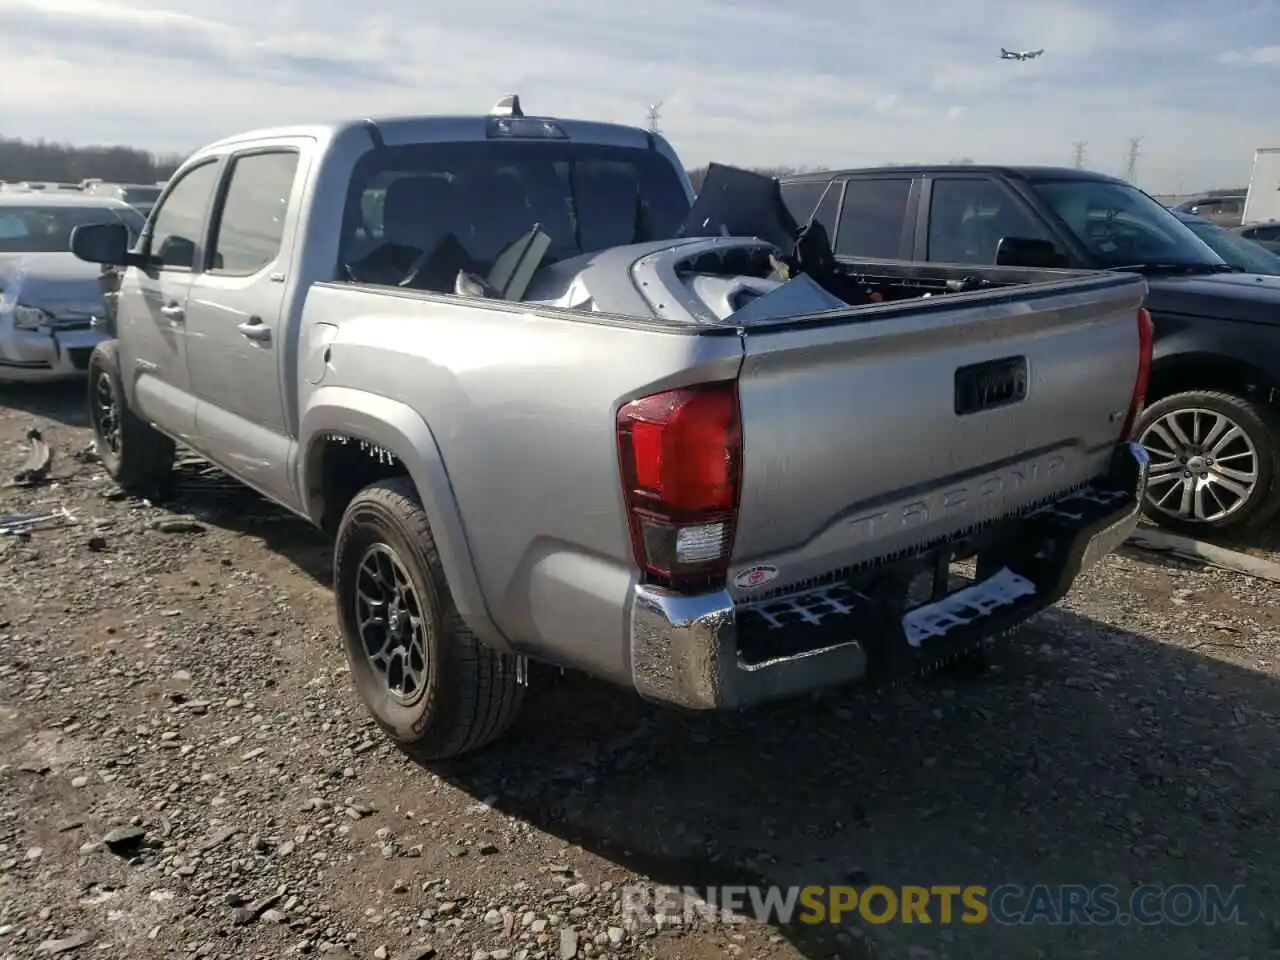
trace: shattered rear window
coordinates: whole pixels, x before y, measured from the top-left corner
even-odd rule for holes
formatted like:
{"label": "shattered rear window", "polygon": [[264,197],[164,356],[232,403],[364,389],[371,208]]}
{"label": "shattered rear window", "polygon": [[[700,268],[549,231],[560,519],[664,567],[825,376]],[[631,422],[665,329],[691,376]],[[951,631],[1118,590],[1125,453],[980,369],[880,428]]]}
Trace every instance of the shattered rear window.
{"label": "shattered rear window", "polygon": [[551,237],[550,259],[561,259],[614,246],[670,238],[679,230],[690,208],[681,175],[663,155],[653,150],[564,142],[509,142],[477,141],[388,148],[366,155],[358,166],[350,188],[339,262],[348,263],[387,243],[431,251],[446,235],[453,234],[476,264],[492,264],[504,247],[537,224]]}

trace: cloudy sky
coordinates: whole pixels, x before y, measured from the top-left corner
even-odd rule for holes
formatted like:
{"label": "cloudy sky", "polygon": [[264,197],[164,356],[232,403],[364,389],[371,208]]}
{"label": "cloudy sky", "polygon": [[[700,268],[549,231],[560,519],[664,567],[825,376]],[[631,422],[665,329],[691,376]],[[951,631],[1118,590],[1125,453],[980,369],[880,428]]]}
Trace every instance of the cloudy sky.
{"label": "cloudy sky", "polygon": [[[895,2],[855,0],[412,0],[275,0],[265,3],[248,0],[0,0],[4,79],[0,103],[0,134],[30,138],[119,143],[180,152],[244,128],[355,115],[486,111],[503,93],[519,92],[526,112],[643,123],[648,102],[661,101],[661,128],[691,166],[714,158],[728,163],[848,166],[970,157],[978,161],[1071,163],[1074,141],[1087,141],[1086,164],[1104,172],[1121,173],[1130,136],[1143,136],[1137,181],[1150,192],[1185,191],[1246,183],[1254,147],[1280,145],[1275,93],[1280,87],[1280,5],[1271,0],[1234,0],[1225,6],[1193,0],[970,0]],[[1046,50],[1038,62],[1002,62],[999,47]]]}

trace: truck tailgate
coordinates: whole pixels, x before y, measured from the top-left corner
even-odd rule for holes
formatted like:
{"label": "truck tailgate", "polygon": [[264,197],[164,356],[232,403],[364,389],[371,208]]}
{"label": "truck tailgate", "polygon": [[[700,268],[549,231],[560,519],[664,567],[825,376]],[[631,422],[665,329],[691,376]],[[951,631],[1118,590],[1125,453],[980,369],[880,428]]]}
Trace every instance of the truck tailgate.
{"label": "truck tailgate", "polygon": [[1105,471],[1131,402],[1139,358],[1138,312],[1146,292],[1145,279],[1131,275],[1095,276],[864,308],[797,321],[746,326],[739,386],[744,443],[741,503],[731,577],[767,563],[774,588],[828,575],[840,569],[895,555],[1034,506]]}

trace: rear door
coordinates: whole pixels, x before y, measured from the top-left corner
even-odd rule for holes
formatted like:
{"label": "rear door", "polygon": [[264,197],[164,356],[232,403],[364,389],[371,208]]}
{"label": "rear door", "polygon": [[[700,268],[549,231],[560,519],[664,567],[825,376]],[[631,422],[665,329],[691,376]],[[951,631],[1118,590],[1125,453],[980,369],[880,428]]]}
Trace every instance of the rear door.
{"label": "rear door", "polygon": [[287,279],[294,264],[294,240],[305,181],[307,141],[297,140],[258,145],[229,155],[211,219],[210,240],[203,271],[192,286],[187,306],[188,368],[193,393],[198,397],[196,446],[204,456],[227,467],[267,495],[291,504],[294,491],[280,486],[292,475],[284,467],[292,447],[285,411],[285,363],[289,362],[282,322]]}
{"label": "rear door", "polygon": [[156,208],[142,239],[155,261],[151,267],[129,269],[122,282],[116,310],[121,368],[135,411],[181,439],[189,441],[195,430],[195,404],[187,371],[188,336],[186,314],[188,296],[204,246],[205,229],[221,167],[219,159],[213,157],[181,173],[169,186]]}
{"label": "rear door", "polygon": [[[836,227],[833,244],[837,256],[861,260],[910,260],[914,233],[915,217],[919,199],[920,178],[905,174],[849,178],[844,183],[836,215]],[[833,189],[842,185],[837,181]]]}

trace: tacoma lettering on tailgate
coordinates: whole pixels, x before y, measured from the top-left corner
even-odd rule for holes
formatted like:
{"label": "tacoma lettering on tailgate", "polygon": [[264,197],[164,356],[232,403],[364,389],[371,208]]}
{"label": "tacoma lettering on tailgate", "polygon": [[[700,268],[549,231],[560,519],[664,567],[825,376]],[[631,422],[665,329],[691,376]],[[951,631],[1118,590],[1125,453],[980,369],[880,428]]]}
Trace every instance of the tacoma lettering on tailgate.
{"label": "tacoma lettering on tailgate", "polygon": [[1055,453],[973,478],[967,482],[932,491],[922,497],[887,506],[874,512],[859,514],[846,521],[847,526],[854,527],[859,539],[871,539],[922,526],[940,519],[965,515],[975,524],[1005,511],[1008,498],[1031,485],[1048,480],[1066,471],[1066,456]]}

